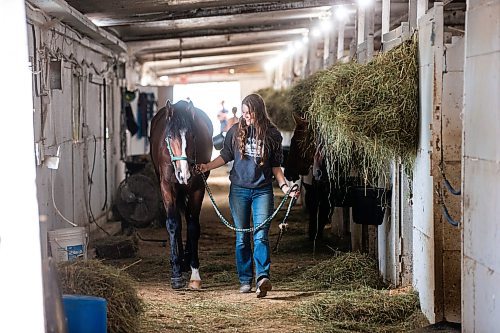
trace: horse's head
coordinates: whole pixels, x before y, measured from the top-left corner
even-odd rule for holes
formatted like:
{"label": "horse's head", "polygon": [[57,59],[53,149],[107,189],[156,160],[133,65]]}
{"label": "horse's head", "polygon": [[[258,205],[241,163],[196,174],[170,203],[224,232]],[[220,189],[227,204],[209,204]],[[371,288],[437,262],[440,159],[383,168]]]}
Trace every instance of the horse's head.
{"label": "horse's head", "polygon": [[180,101],[174,104],[167,100],[166,107],[166,138],[167,146],[171,161],[174,168],[176,178],[180,184],[187,184],[191,177],[190,166],[195,163],[196,155],[196,147],[195,138],[193,130],[194,108],[192,102]]}
{"label": "horse's head", "polygon": [[285,176],[288,180],[295,181],[299,179],[299,175],[307,175],[310,167],[312,165],[314,153],[314,147],[308,140],[309,136],[308,121],[305,119],[298,116],[294,113],[293,115],[296,125],[291,141],[290,146],[289,157],[286,162],[284,168],[284,172]]}

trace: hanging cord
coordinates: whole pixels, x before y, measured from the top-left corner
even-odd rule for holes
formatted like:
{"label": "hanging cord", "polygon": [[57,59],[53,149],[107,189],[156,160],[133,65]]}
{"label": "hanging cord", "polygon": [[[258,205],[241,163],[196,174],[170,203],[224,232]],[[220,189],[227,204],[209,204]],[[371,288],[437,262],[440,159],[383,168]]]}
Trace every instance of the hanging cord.
{"label": "hanging cord", "polygon": [[91,201],[91,197],[93,180],[93,175],[95,167],[96,155],[97,144],[95,135],[93,135],[94,144],[94,148],[93,161],[91,172],[88,179],[89,183],[89,193],[88,197],[90,216],[91,214],[92,221],[96,226],[109,236],[111,236],[109,233],[98,224],[93,214]]}
{"label": "hanging cord", "polygon": [[61,213],[57,207],[55,200],[54,193],[54,184],[55,182],[53,176],[53,171],[51,168],[51,174],[50,172],[51,178],[51,190],[52,200],[53,206],[58,215],[66,222],[73,226],[73,227],[77,227],[78,225],[68,219]]}
{"label": "hanging cord", "polygon": [[[439,168],[445,184],[446,188],[454,195],[460,195],[462,191],[458,190],[458,191],[453,188],[447,178],[444,169],[445,162],[444,157],[443,131],[443,118],[441,114],[440,119],[440,157],[440,161]],[[441,188],[440,193],[440,203],[442,207],[442,211],[444,216],[449,224],[455,227],[459,226],[460,222],[453,219],[449,213],[448,208],[446,207],[443,188]],[[446,56],[445,59],[446,62]]]}
{"label": "hanging cord", "polygon": [[[294,191],[298,188],[298,184],[294,184],[287,192],[276,209],[274,211],[268,218],[258,225],[253,227],[247,228],[238,228],[228,222],[223,216],[214,200],[213,195],[207,182],[205,175],[202,173],[200,173],[204,183],[207,192],[210,198],[213,207],[221,222],[230,229],[237,232],[253,232],[258,230],[269,224],[279,211],[290,196],[290,193]],[[294,202],[295,201],[291,200],[287,211],[289,211]]]}
{"label": "hanging cord", "polygon": [[439,167],[442,177],[443,177],[443,181],[448,191],[454,195],[461,195],[461,190],[455,190],[451,184],[448,180],[445,173],[443,168],[441,164]]}

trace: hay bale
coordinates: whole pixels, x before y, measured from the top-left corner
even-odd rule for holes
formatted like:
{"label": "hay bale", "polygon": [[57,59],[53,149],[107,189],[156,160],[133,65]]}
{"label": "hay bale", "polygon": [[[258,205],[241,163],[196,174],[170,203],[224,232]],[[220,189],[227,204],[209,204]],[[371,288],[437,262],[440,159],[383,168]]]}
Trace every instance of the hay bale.
{"label": "hay bale", "polygon": [[108,237],[97,240],[94,243],[94,247],[96,251],[96,255],[98,258],[109,259],[132,258],[136,256],[138,248],[137,239],[129,236],[111,236],[113,237]]}
{"label": "hay bale", "polygon": [[403,331],[411,326],[414,317],[420,312],[418,296],[413,292],[400,293],[391,295],[388,290],[377,290],[369,288],[363,288],[350,291],[332,291],[325,295],[320,296],[311,301],[303,303],[297,310],[298,314],[311,320],[324,322],[325,326],[331,328],[327,331],[333,331],[352,330],[364,332],[399,332]]}
{"label": "hay bale", "polygon": [[113,333],[134,333],[139,331],[139,324],[140,316],[143,311],[143,304],[133,286],[133,280],[124,272],[118,269],[105,265],[98,261],[94,260],[87,261],[65,262],[58,265],[58,271],[63,293],[68,294],[77,294],[101,297],[107,299],[108,328],[108,332]]}
{"label": "hay bale", "polygon": [[[360,171],[367,180],[374,181],[384,175],[390,160],[400,157],[411,171],[416,155],[418,140],[418,46],[415,38],[386,53],[382,53],[369,63],[365,65],[353,63],[335,65],[312,78],[313,82],[306,84],[312,88],[312,102],[305,112],[311,127],[323,144],[329,170],[333,178],[338,168],[347,170],[353,165],[361,164]],[[305,110],[304,105],[299,110]]]}
{"label": "hay bale", "polygon": [[295,123],[292,116],[292,105],[290,99],[289,90],[275,90],[272,88],[264,88],[266,89],[261,89],[256,92],[257,94],[261,95],[265,103],[268,114],[271,120],[280,130],[285,131],[293,131],[295,127]]}
{"label": "hay bale", "polygon": [[348,252],[337,255],[331,259],[325,260],[314,266],[306,270],[297,281],[299,283],[311,289],[329,289],[333,290],[348,289],[363,287],[379,288],[384,287],[383,282],[378,270],[378,266],[377,261],[367,255],[356,252]]}

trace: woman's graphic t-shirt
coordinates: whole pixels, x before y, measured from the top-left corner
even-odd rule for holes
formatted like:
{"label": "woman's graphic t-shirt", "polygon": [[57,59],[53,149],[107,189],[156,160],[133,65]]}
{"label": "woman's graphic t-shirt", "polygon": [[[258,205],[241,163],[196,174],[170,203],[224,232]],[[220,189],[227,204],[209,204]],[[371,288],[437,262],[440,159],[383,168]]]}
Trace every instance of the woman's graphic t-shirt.
{"label": "woman's graphic t-shirt", "polygon": [[282,150],[282,136],[275,126],[268,128],[266,149],[268,149],[267,157],[265,163],[261,166],[259,165],[261,161],[263,149],[261,141],[255,139],[253,126],[249,127],[250,134],[245,145],[245,158],[242,158],[239,150],[236,136],[239,124],[235,124],[227,133],[224,143],[224,146],[220,154],[226,163],[234,159],[234,164],[229,177],[231,182],[236,185],[248,188],[258,188],[272,183],[272,168],[277,167],[281,165],[283,155]]}

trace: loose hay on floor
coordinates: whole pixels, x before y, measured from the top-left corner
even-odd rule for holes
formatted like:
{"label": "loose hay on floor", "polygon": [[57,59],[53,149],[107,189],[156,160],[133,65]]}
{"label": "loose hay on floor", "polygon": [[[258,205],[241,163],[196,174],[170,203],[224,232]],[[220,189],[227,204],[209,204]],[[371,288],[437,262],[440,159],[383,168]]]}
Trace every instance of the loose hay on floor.
{"label": "loose hay on floor", "polygon": [[143,310],[143,305],[133,285],[133,280],[129,277],[127,273],[113,267],[105,265],[98,261],[94,260],[87,261],[65,262],[58,265],[58,271],[63,293],[68,294],[76,294],[94,296],[105,298],[107,302],[108,332],[113,333],[133,333],[138,332],[140,317]]}
{"label": "loose hay on floor", "polygon": [[348,291],[331,291],[324,295],[318,297],[311,301],[304,302],[297,310],[298,314],[311,320],[322,322],[325,326],[325,331],[336,332],[341,332],[344,330],[352,330],[364,332],[402,332],[409,328],[413,325],[412,321],[419,312],[419,305],[418,296],[413,292],[400,293],[391,295],[388,290],[379,290],[368,288],[362,288]]}
{"label": "loose hay on floor", "polygon": [[356,252],[339,253],[331,259],[325,260],[307,270],[295,280],[294,285],[303,289],[314,290],[330,289],[334,290],[343,289],[350,289],[362,287],[380,288],[385,286],[379,273],[376,261],[367,255]]}

